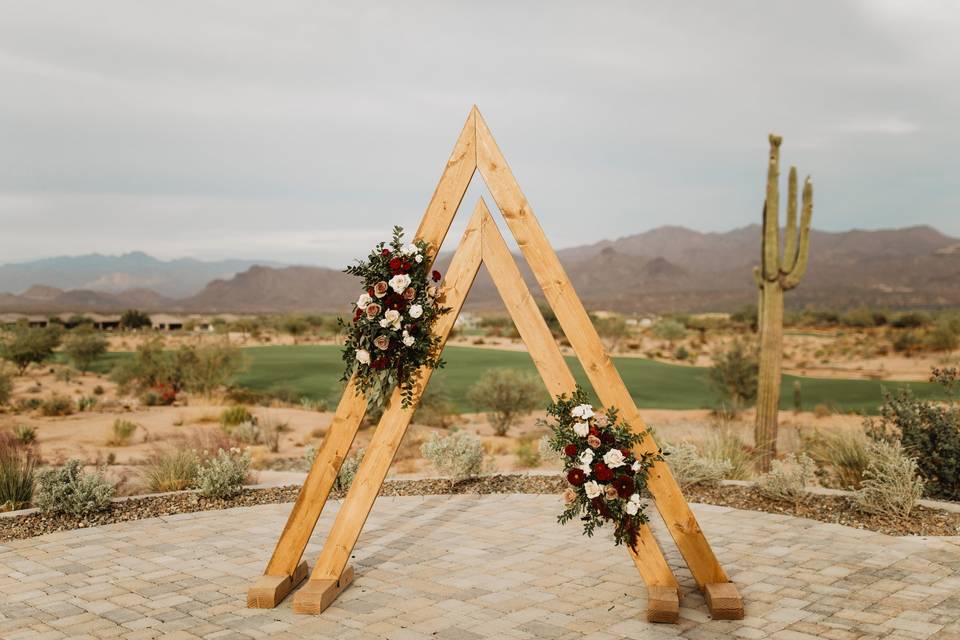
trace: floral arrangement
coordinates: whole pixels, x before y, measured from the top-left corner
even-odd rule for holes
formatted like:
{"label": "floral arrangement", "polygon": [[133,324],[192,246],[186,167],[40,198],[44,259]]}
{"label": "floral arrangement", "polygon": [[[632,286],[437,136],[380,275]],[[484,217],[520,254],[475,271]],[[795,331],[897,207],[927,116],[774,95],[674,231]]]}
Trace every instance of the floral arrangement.
{"label": "floral arrangement", "polygon": [[584,534],[591,537],[596,529],[608,521],[613,523],[615,544],[625,543],[635,549],[640,526],[648,520],[641,497],[646,487],[648,474],[655,461],[662,460],[662,452],[635,454],[633,448],[645,438],[645,432],[635,433],[628,424],[618,420],[617,409],[596,410],[588,403],[586,393],[578,386],[571,398],[561,394],[546,410],[553,422],[546,422],[553,432],[548,441],[551,448],[561,455],[567,480],[570,485],[563,494],[566,507],[557,520],[562,524],[578,517],[584,524]]}
{"label": "floral arrangement", "polygon": [[345,273],[362,277],[364,290],[355,303],[352,322],[339,321],[347,329],[343,357],[346,366],[342,381],[354,376],[357,393],[365,393],[371,405],[383,405],[394,387],[400,385],[404,409],[411,406],[420,368],[424,366],[435,368],[444,366],[440,356],[441,340],[431,332],[436,319],[450,310],[439,305],[441,273],[431,269],[430,246],[424,241],[403,244],[403,228],[394,226],[392,241],[378,243],[367,259],[345,269]]}

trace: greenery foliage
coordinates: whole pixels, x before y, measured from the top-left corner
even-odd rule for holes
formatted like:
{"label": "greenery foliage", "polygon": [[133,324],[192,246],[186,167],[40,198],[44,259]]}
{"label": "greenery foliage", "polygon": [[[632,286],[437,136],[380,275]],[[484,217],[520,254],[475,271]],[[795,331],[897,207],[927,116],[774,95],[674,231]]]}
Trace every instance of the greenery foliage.
{"label": "greenery foliage", "polygon": [[82,372],[87,372],[92,364],[107,351],[109,343],[103,336],[89,325],[84,325],[72,331],[66,341],[64,347],[64,351],[76,368]]}
{"label": "greenery foliage", "polygon": [[121,314],[120,324],[125,329],[134,330],[143,328],[147,328],[152,326],[151,318],[144,312],[134,309],[128,309]]}
{"label": "greenery foliage", "polygon": [[725,409],[735,414],[756,399],[759,367],[756,355],[738,340],[733,342],[729,348],[715,357],[713,364],[709,371],[709,377],[711,384],[720,397]]}
{"label": "greenery foliage", "polygon": [[484,373],[468,392],[468,399],[478,408],[487,410],[489,419],[497,435],[502,436],[506,434],[511,426],[521,417],[528,414],[537,407],[542,396],[542,385],[538,379],[528,374],[524,374],[512,369],[491,369]]}
{"label": "greenery foliage", "polygon": [[31,364],[39,364],[51,357],[54,351],[60,345],[62,329],[57,325],[50,325],[45,328],[32,328],[24,326],[18,326],[4,342],[0,348],[0,355],[15,365],[22,376]]}

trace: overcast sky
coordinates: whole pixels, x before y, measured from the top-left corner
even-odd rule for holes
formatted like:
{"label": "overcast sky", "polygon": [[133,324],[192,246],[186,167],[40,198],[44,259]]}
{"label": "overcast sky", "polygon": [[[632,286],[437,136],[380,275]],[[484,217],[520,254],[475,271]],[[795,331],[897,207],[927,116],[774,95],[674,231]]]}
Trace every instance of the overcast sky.
{"label": "overcast sky", "polygon": [[[364,253],[396,223],[415,229],[471,105],[478,104],[547,233],[558,247],[627,235],[670,223],[702,230],[725,230],[760,221],[768,131],[784,135],[783,160],[815,179],[814,227],[836,230],[928,224],[960,236],[960,3],[948,1],[700,2],[485,2],[326,3],[314,1],[0,2],[0,263],[57,255],[142,250],[160,257],[255,258],[339,266]],[[484,190],[472,187],[467,206]]]}

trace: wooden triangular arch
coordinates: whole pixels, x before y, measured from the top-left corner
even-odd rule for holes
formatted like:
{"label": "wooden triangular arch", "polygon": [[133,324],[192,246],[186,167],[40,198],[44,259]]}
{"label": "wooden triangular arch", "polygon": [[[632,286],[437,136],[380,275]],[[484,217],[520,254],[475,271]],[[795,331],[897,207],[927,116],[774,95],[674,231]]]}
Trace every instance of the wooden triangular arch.
{"label": "wooden triangular arch", "polygon": [[[583,306],[477,108],[473,107],[415,236],[438,248],[442,244],[473,176],[478,169],[603,405],[618,407],[624,420],[640,431],[646,428],[628,391],[602,344]],[[573,391],[576,383],[484,201],[480,198],[447,271],[444,288],[445,302],[453,311],[439,318],[434,330],[443,343],[447,339],[481,264],[485,264],[551,396]],[[349,558],[417,406],[401,407],[399,391],[395,391],[378,425],[307,584],[294,597],[295,612],[319,613],[329,605],[354,578]],[[308,569],[302,555],[366,411],[366,398],[355,393],[351,380],[339,403],[336,412],[262,578],[248,591],[248,607],[274,607],[307,576]],[[666,463],[657,463],[649,474],[648,486],[651,496],[705,598],[713,618],[739,618],[744,614],[740,596],[717,560]],[[637,552],[630,553],[648,589],[648,620],[663,622],[677,621],[679,586],[648,526],[643,526]],[[658,449],[649,435],[639,447],[644,452]],[[419,392],[427,386],[432,370],[423,369]]]}

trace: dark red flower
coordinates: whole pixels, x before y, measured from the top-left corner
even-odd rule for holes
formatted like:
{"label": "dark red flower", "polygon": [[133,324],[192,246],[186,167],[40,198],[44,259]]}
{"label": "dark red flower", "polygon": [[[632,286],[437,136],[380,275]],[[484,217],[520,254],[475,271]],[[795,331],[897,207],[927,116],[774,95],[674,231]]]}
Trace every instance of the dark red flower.
{"label": "dark red flower", "polygon": [[433,281],[438,282],[439,282],[441,278],[441,274],[438,270],[433,270],[432,273],[432,277]]}
{"label": "dark red flower", "polygon": [[405,272],[409,271],[411,267],[411,263],[407,261],[403,261],[401,265],[401,269],[404,273]]}
{"label": "dark red flower", "polygon": [[626,499],[630,497],[634,491],[634,483],[632,479],[625,475],[621,475],[613,480],[612,485],[617,491],[620,498]]}
{"label": "dark red flower", "polygon": [[568,457],[572,457],[576,455],[577,451],[577,446],[571,443],[564,447],[564,452]]}
{"label": "dark red flower", "polygon": [[613,471],[605,464],[601,462],[594,465],[593,470],[596,477],[599,481],[603,482],[607,482],[613,478]]}
{"label": "dark red flower", "polygon": [[609,445],[613,443],[615,439],[613,435],[609,432],[605,431],[600,434],[601,443],[602,442]]}
{"label": "dark red flower", "polygon": [[396,272],[401,270],[403,262],[400,258],[392,258],[389,262],[389,267],[392,271]]}
{"label": "dark red flower", "polygon": [[391,251],[389,250],[391,249],[385,248],[381,250],[381,255],[385,257],[386,256],[390,255]]}
{"label": "dark red flower", "polygon": [[569,471],[567,477],[569,483],[574,486],[581,486],[585,483],[586,479],[585,473],[580,469],[576,468]]}
{"label": "dark red flower", "polygon": [[375,369],[381,370],[386,368],[389,364],[389,359],[383,355],[372,360],[370,366]]}
{"label": "dark red flower", "polygon": [[594,435],[592,436],[598,437],[600,433],[598,429],[595,427],[590,427],[589,430],[589,435]]}
{"label": "dark red flower", "polygon": [[384,299],[384,303],[387,309],[402,311],[406,308],[406,302],[401,294],[391,293]]}
{"label": "dark red flower", "polygon": [[601,497],[592,498],[591,502],[592,506],[606,519],[612,519],[612,513],[608,507],[605,502]]}
{"label": "dark red flower", "polygon": [[355,313],[353,318],[353,322],[358,322],[358,321],[363,314],[363,310],[359,308],[355,309]]}
{"label": "dark red flower", "polygon": [[622,448],[621,451],[622,455],[626,458],[630,456],[632,452],[629,448]]}

